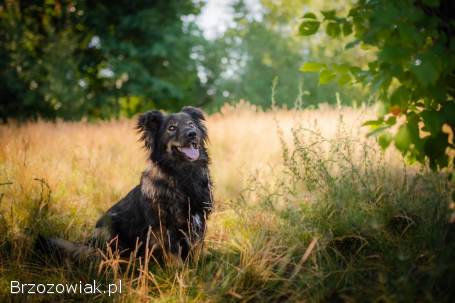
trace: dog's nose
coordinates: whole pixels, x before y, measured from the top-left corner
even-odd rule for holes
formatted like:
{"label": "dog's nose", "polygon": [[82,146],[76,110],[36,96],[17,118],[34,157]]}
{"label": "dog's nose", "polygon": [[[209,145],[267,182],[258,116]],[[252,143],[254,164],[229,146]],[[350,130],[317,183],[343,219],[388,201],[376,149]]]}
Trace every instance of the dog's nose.
{"label": "dog's nose", "polygon": [[196,136],[196,131],[192,130],[191,130],[187,132],[187,138],[192,139],[194,139]]}

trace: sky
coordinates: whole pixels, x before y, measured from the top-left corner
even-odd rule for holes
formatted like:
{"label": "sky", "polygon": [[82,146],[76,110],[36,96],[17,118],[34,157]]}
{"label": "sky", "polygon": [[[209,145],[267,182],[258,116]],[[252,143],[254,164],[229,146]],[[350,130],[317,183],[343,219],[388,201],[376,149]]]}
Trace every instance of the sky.
{"label": "sky", "polygon": [[[197,19],[197,23],[203,31],[204,35],[207,39],[212,39],[217,37],[223,33],[229,26],[233,21],[233,12],[230,6],[235,0],[207,0],[205,5]],[[259,18],[261,8],[259,0],[246,0],[245,2],[248,8],[253,14],[254,18]]]}

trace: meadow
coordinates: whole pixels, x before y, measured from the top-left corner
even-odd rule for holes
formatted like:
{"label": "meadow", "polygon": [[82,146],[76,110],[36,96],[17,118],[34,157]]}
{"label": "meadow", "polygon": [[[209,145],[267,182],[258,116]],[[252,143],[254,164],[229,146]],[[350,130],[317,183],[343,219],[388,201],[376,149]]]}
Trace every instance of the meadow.
{"label": "meadow", "polygon": [[[191,262],[156,265],[149,259],[124,261],[108,251],[102,262],[94,264],[54,263],[34,253],[33,244],[37,235],[58,236],[75,241],[84,241],[90,234],[99,215],[136,185],[146,164],[146,156],[134,128],[135,120],[104,122],[35,122],[22,125],[9,124],[0,126],[0,295],[1,301],[167,302],[449,302],[455,299],[455,227],[449,223],[451,214],[451,185],[445,174],[432,172],[418,165],[408,165],[393,148],[382,153],[373,138],[368,138],[361,122],[375,115],[372,108],[323,107],[312,110],[294,110],[276,109],[265,112],[245,103],[225,107],[207,118],[210,139],[211,169],[215,195],[215,210],[209,220],[205,244]],[[45,283],[69,283],[94,279],[105,282],[122,280],[123,292],[110,297],[106,295],[10,295],[10,281]]]}

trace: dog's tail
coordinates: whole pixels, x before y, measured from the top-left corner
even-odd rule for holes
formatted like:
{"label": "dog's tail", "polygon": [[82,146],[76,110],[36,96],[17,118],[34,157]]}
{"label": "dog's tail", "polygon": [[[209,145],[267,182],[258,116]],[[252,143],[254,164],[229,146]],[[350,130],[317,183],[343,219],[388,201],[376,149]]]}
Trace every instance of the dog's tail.
{"label": "dog's tail", "polygon": [[69,241],[59,238],[47,238],[39,234],[35,244],[35,251],[41,255],[51,256],[59,260],[67,259],[67,258],[78,261],[85,260],[96,259],[100,257],[100,255],[97,249],[93,247],[86,245]]}

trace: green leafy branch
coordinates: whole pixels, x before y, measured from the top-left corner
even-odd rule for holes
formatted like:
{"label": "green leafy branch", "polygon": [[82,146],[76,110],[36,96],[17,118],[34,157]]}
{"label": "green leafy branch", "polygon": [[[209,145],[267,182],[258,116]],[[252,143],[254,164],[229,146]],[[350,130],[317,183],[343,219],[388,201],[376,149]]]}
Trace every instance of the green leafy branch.
{"label": "green leafy branch", "polygon": [[359,83],[369,88],[371,92],[381,103],[383,109],[375,120],[364,122],[371,129],[369,136],[376,136],[381,147],[385,149],[392,144],[411,162],[428,163],[432,169],[453,168],[453,159],[455,152],[453,137],[455,126],[455,5],[451,0],[393,1],[384,0],[368,1],[362,0],[353,6],[345,16],[338,16],[335,10],[322,11],[320,17],[310,12],[305,14],[299,28],[300,35],[305,36],[315,35],[323,26],[327,35],[334,39],[343,38],[348,39],[345,49],[358,46],[376,49],[376,57],[365,66],[355,66],[351,64],[328,64],[317,62],[305,62],[300,68],[301,72],[319,73],[319,81],[321,85],[335,81],[340,85],[348,85]]}

